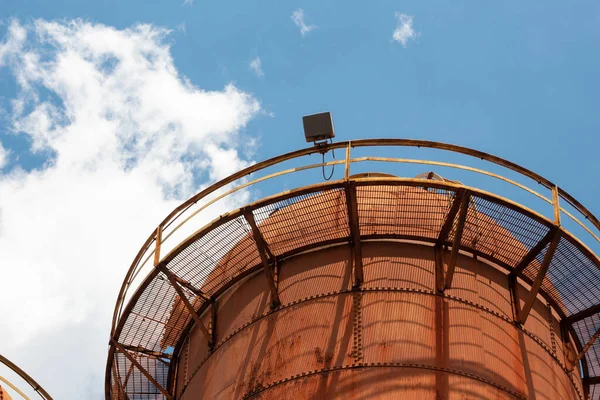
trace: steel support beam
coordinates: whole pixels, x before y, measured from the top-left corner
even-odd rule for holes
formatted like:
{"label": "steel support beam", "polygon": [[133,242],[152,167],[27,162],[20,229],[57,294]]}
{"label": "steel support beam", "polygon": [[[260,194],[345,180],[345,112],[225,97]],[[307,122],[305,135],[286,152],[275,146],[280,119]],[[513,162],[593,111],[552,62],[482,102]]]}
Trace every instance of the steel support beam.
{"label": "steel support beam", "polygon": [[363,263],[360,233],[357,196],[356,183],[352,181],[347,181],[345,187],[346,202],[350,233],[352,251],[353,255],[354,285],[355,287],[359,287],[364,281]]}
{"label": "steel support beam", "polygon": [[173,400],[173,396],[161,385],[156,380],[126,349],[114,339],[110,339],[112,343],[118,351],[120,353],[126,356],[132,364],[134,364],[150,382],[169,400]]}
{"label": "steel support beam", "polygon": [[196,311],[179,285],[173,273],[163,266],[159,268],[162,273],[167,277],[173,287],[198,327],[207,340],[210,348],[212,348],[213,344],[212,338],[210,334],[200,319],[200,317]]}
{"label": "steel support beam", "polygon": [[454,236],[450,259],[445,278],[445,290],[451,287],[461,242],[463,232],[469,206],[470,194],[467,192],[460,200],[460,208]]}
{"label": "steel support beam", "polygon": [[441,229],[436,242],[436,246],[440,246],[444,245],[452,228],[455,218],[459,210],[461,205],[464,198],[468,193],[464,188],[459,188],[456,192],[456,194],[450,209],[446,217],[443,225]]}
{"label": "steel support beam", "polygon": [[244,209],[243,212],[244,217],[249,225],[251,229],[256,246],[259,253],[272,298],[270,307],[275,308],[281,303],[278,292],[278,287],[276,266],[275,259],[267,244],[258,228],[252,211],[248,209]]}
{"label": "steel support beam", "polygon": [[545,255],[536,278],[534,280],[528,296],[524,303],[523,308],[519,310],[518,314],[517,323],[524,324],[531,310],[542,284],[547,271],[557,248],[561,238],[560,231],[557,229],[548,248]]}
{"label": "steel support beam", "polygon": [[598,339],[600,336],[600,327],[577,355],[573,361],[572,363],[571,370],[573,370],[579,361],[584,357],[586,353]]}
{"label": "steel support beam", "polygon": [[525,269],[550,242],[554,238],[557,233],[558,228],[553,226],[547,233],[521,260],[509,274],[509,278],[511,279],[515,278],[522,273]]}
{"label": "steel support beam", "polygon": [[563,321],[565,325],[570,326],[577,322],[594,315],[600,312],[600,304],[598,304],[593,306],[576,313],[569,316],[565,319]]}
{"label": "steel support beam", "polygon": [[584,384],[591,385],[600,384],[600,376],[596,376],[598,377],[587,377],[583,378],[583,382]]}
{"label": "steel support beam", "polygon": [[435,271],[435,288],[436,292],[441,293],[444,291],[445,278],[444,273],[445,273],[444,258],[444,249],[440,246],[435,245],[433,249],[434,249]]}
{"label": "steel support beam", "polygon": [[171,354],[164,353],[147,349],[143,347],[139,346],[135,346],[123,345],[123,349],[124,348],[129,351],[133,352],[142,353],[142,354],[157,358],[161,358],[170,359],[172,358]]}
{"label": "steel support beam", "polygon": [[552,227],[546,234],[521,260],[508,275],[508,282],[511,296],[511,300],[513,315],[513,319],[517,322],[519,319],[519,315],[521,311],[519,294],[518,293],[518,285],[517,278],[551,241],[557,233],[558,229],[557,227]]}
{"label": "steel support beam", "polygon": [[181,278],[167,270],[177,282],[180,286],[184,287],[197,296],[208,302],[212,302],[213,300],[210,295],[207,294],[198,289],[189,282]]}
{"label": "steel support beam", "polygon": [[514,321],[517,321],[519,317],[520,307],[520,300],[518,292],[518,283],[516,277],[509,275],[508,279],[508,283],[511,299],[512,312]]}

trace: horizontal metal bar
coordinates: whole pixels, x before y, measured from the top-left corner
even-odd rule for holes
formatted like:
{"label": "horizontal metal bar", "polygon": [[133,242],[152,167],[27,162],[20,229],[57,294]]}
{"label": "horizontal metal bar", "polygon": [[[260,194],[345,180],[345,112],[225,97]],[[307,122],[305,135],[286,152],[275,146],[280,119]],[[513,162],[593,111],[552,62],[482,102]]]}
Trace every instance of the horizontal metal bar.
{"label": "horizontal metal bar", "polygon": [[477,173],[495,178],[496,179],[506,182],[526,191],[552,205],[552,201],[539,193],[515,181],[497,174],[492,173],[487,171],[454,163],[442,162],[428,160],[410,159],[386,157],[380,157],[366,156],[368,157],[363,157],[351,159],[350,162],[352,163],[368,161],[384,162],[405,163],[425,165],[432,165],[445,167],[464,170]]}
{"label": "horizontal metal bar", "polygon": [[165,353],[164,353],[157,351],[150,350],[140,346],[137,346],[123,345],[123,349],[124,348],[129,351],[135,352],[154,357],[158,358],[162,358],[171,359],[173,355]]}
{"label": "horizontal metal bar", "polygon": [[567,317],[564,321],[565,324],[569,326],[575,323],[584,319],[592,316],[600,312],[600,303],[590,307]]}

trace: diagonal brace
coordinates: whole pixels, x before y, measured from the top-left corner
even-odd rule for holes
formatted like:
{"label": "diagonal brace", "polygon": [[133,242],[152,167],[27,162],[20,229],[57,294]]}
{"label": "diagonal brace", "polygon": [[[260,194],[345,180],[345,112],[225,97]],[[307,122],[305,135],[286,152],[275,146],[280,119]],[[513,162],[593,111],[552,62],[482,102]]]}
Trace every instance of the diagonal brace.
{"label": "diagonal brace", "polygon": [[172,276],[180,286],[184,287],[197,296],[208,302],[213,302],[213,298],[207,294],[198,289],[189,282],[183,279],[167,270]]}
{"label": "diagonal brace", "polygon": [[544,278],[553,258],[561,238],[560,231],[557,229],[554,234],[551,242],[547,250],[537,275],[532,285],[528,296],[522,308],[518,312],[517,323],[524,324],[530,312],[539,291],[542,285]]}
{"label": "diagonal brace", "polygon": [[173,396],[161,385],[158,382],[130,353],[119,343],[113,338],[111,341],[113,345],[117,348],[118,352],[126,356],[132,364],[134,364],[137,368],[168,400],[173,400]]}
{"label": "diagonal brace", "polygon": [[598,339],[600,336],[600,327],[577,355],[573,361],[572,364],[571,370],[574,369],[578,362],[583,358],[586,353]]}
{"label": "diagonal brace", "polygon": [[264,270],[272,297],[271,305],[272,309],[276,307],[281,303],[278,292],[278,283],[276,279],[277,274],[275,273],[276,264],[276,260],[257,226],[253,213],[249,209],[244,209],[243,212],[244,217],[249,225],[251,229]]}
{"label": "diagonal brace", "polygon": [[443,225],[441,229],[436,242],[436,246],[440,246],[444,245],[447,239],[452,227],[456,216],[461,206],[463,200],[468,194],[467,190],[463,188],[459,188],[456,193],[455,197],[446,217]]}
{"label": "diagonal brace", "polygon": [[445,289],[451,288],[454,273],[456,265],[463,232],[469,207],[470,193],[466,192],[460,200],[460,208],[454,236],[451,254],[445,279]]}
{"label": "diagonal brace", "polygon": [[598,313],[600,313],[600,304],[595,305],[581,311],[571,315],[562,321],[566,326],[570,326],[579,321],[589,317]]}
{"label": "diagonal brace", "polygon": [[157,351],[150,350],[140,346],[135,346],[123,345],[124,348],[129,351],[140,353],[147,355],[151,357],[158,358],[171,359],[172,357],[170,354],[164,353]]}
{"label": "diagonal brace", "polygon": [[213,344],[212,336],[202,322],[199,316],[196,311],[179,285],[173,273],[163,266],[159,267],[162,273],[166,275],[177,294],[192,317],[200,330],[207,340],[210,348],[212,348]]}
{"label": "diagonal brace", "polygon": [[551,241],[557,233],[557,227],[553,226],[541,240],[527,253],[509,274],[509,278],[511,279],[515,278],[522,273],[525,269],[537,256]]}

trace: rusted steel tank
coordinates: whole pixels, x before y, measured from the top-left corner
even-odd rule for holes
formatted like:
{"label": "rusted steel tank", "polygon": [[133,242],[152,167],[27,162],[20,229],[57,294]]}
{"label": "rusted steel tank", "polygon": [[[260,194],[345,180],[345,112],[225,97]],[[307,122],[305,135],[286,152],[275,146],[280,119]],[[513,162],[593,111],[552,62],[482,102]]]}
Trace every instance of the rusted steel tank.
{"label": "rusted steel tank", "polygon": [[[373,237],[361,244],[363,280],[356,282],[355,247],[350,244],[324,245],[280,260],[275,271],[279,301],[275,301],[263,271],[257,271],[218,296],[214,321],[215,346],[211,351],[205,336],[197,329],[192,329],[184,342],[177,369],[176,397],[183,400],[200,398],[221,399],[445,399],[506,399],[521,398],[576,399],[583,393],[579,372],[565,373],[559,361],[564,362],[569,340],[560,336],[559,323],[550,306],[542,298],[536,299],[525,325],[521,328],[512,322],[511,294],[506,274],[498,265],[458,254],[451,288],[436,288],[436,258],[434,247],[422,243],[391,240],[390,235],[419,238],[438,235],[453,199],[446,194],[418,187],[364,186],[355,190],[361,235]],[[349,235],[345,191],[308,196],[279,210],[257,224],[271,253],[282,254],[301,248],[315,241],[313,237]],[[505,262],[516,265],[527,251],[524,245],[504,228],[470,203],[461,240],[481,248],[507,248]],[[250,233],[231,249],[205,281],[215,281],[217,275],[235,276],[238,263],[252,257],[255,237]],[[178,298],[173,315],[178,316],[185,307]],[[447,264],[452,253],[442,248],[441,253]],[[211,324],[210,309],[204,316],[206,327]],[[289,229],[289,220],[294,220],[293,229]],[[529,288],[517,288],[525,293]]]}
{"label": "rusted steel tank", "polygon": [[[174,210],[147,240],[128,271],[115,308],[106,373],[106,399],[178,399],[536,399],[567,400],[600,399],[600,257],[569,230],[576,222],[599,243],[600,221],[569,194],[541,176],[493,155],[447,144],[403,139],[380,139],[335,143],[282,155],[250,167],[202,191]],[[227,212],[206,225],[193,227],[193,233],[170,248],[163,244],[174,232],[211,204],[201,205],[197,202],[250,174],[308,154],[334,149],[346,148],[344,178],[290,189]],[[408,179],[383,173],[350,174],[351,163],[380,160],[455,167],[500,179],[545,200],[545,212],[535,211],[506,198],[430,172]],[[526,186],[494,173],[444,162],[374,157],[350,158],[351,148],[383,145],[425,147],[461,153],[489,161],[534,180],[549,190],[549,198]],[[254,179],[254,184],[295,171],[285,170]],[[144,260],[151,260],[139,287],[132,282],[143,274]],[[586,217],[587,226],[572,214]],[[570,213],[560,205],[562,201],[572,208]],[[239,188],[250,187],[245,180]]]}

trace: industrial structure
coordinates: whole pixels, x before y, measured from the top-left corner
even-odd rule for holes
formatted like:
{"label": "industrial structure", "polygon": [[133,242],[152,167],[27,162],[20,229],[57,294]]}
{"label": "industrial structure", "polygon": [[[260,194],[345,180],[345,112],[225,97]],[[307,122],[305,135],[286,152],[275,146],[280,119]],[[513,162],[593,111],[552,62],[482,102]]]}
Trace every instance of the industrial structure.
{"label": "industrial structure", "polygon": [[[4,356],[0,355],[0,365],[3,365],[20,377],[25,382],[44,400],[52,400],[52,398],[41,385],[38,384],[34,379],[18,366]],[[26,400],[30,400],[26,394],[13,383],[4,377],[0,375],[0,400],[12,400],[12,398],[5,388],[9,387],[23,399]],[[7,385],[3,388],[2,384]]]}
{"label": "industrial structure", "polygon": [[[145,242],[128,271],[115,308],[106,373],[106,399],[524,399],[600,399],[600,260],[593,249],[598,249],[600,222],[580,203],[554,183],[518,165],[489,154],[450,144],[406,139],[372,139],[328,144],[324,143],[255,164],[198,193],[167,216]],[[542,206],[533,209],[502,196],[430,172],[415,178],[385,171],[383,167],[410,165],[460,170],[504,182],[517,197],[529,196]],[[514,179],[487,170],[445,162],[380,156],[418,148],[438,149],[441,154],[457,154],[507,170]],[[252,193],[252,187],[285,178],[299,187],[282,186],[266,197],[230,210],[208,224],[195,222],[217,204],[235,205],[240,193]],[[338,165],[339,179],[306,183],[293,175]],[[344,159],[308,165],[303,162],[310,154],[345,151]],[[382,166],[376,173],[356,173],[357,165]],[[187,228],[189,233],[176,241],[177,232]],[[352,158],[358,149],[368,155]]]}

